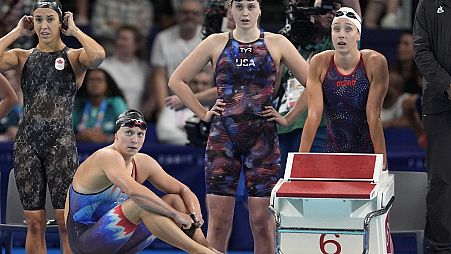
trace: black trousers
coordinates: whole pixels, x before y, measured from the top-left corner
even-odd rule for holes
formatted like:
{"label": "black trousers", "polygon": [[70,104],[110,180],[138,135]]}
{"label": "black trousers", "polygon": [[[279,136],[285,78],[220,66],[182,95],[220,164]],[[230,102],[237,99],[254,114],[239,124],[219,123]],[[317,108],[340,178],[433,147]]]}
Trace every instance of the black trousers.
{"label": "black trousers", "polygon": [[425,234],[430,242],[430,253],[451,253],[451,111],[430,115],[423,115],[423,121],[427,142],[427,153],[426,160],[428,172],[428,190],[426,200],[427,208]]}

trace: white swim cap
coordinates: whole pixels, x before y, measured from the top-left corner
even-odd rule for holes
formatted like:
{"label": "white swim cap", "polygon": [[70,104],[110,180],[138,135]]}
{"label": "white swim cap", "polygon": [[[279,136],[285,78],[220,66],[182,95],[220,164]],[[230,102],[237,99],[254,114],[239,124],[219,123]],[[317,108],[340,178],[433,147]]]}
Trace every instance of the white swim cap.
{"label": "white swim cap", "polygon": [[336,11],[335,17],[333,21],[332,20],[332,24],[334,23],[336,19],[341,18],[345,18],[352,22],[357,28],[360,34],[361,32],[362,21],[361,18],[352,8],[348,7],[341,7],[340,9]]}

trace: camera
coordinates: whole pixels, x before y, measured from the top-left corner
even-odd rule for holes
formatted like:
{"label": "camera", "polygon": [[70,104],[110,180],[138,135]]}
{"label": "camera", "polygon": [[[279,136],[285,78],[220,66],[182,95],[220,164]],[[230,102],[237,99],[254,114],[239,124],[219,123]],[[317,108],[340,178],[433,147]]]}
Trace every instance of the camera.
{"label": "camera", "polygon": [[202,27],[202,33],[204,37],[205,38],[214,33],[217,33],[222,32],[222,28],[223,20],[226,16],[227,15],[227,11],[225,7],[225,0],[210,0],[208,6],[205,11],[204,20]]}
{"label": "camera", "polygon": [[287,6],[286,13],[286,25],[278,32],[288,38],[295,46],[300,47],[304,46],[311,41],[315,32],[314,29],[314,24],[311,18],[312,15],[322,15],[326,14],[330,12],[334,9],[334,0],[322,0],[321,5],[317,7],[309,7],[299,6],[298,4],[294,4],[290,2]]}
{"label": "camera", "polygon": [[193,146],[197,146],[204,147],[206,146],[210,129],[210,124],[205,122],[201,121],[199,117],[195,116],[194,116],[185,121],[185,129],[189,143],[189,145]]}

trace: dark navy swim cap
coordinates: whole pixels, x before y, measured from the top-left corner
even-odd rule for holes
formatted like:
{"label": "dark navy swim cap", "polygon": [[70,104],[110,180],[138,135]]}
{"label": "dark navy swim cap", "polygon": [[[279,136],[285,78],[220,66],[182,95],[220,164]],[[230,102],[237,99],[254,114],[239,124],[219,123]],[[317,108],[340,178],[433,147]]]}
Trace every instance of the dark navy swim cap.
{"label": "dark navy swim cap", "polygon": [[34,2],[33,6],[32,13],[38,8],[48,8],[53,10],[57,12],[61,23],[62,21],[63,14],[62,10],[62,6],[59,0],[43,1],[45,0],[38,0]]}
{"label": "dark navy swim cap", "polygon": [[131,109],[129,109],[120,114],[117,119],[115,125],[115,132],[121,128],[122,127],[138,127],[142,129],[142,130],[146,130],[147,129],[147,125],[145,121],[144,116],[142,113],[137,110]]}

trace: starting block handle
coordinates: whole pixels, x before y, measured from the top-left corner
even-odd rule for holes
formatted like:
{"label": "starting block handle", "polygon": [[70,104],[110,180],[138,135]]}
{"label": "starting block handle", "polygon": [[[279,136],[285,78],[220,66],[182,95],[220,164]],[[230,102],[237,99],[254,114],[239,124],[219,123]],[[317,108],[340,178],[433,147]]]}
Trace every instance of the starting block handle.
{"label": "starting block handle", "polygon": [[278,230],[280,227],[281,223],[280,212],[277,210],[271,205],[268,208],[270,212],[274,215],[276,225],[275,230],[275,236],[274,234],[275,242],[275,250],[274,250],[276,254],[283,254],[283,252],[281,250],[281,236]]}
{"label": "starting block handle", "polygon": [[373,218],[384,214],[388,212],[392,205],[396,197],[392,196],[388,203],[382,208],[378,210],[371,212],[367,214],[364,220],[364,228],[365,236],[364,234],[363,253],[361,254],[368,254],[369,248],[369,239],[370,223]]}
{"label": "starting block handle", "polygon": [[365,217],[364,222],[364,226],[363,230],[341,229],[327,229],[295,228],[296,227],[291,228],[281,227],[281,223],[280,212],[276,210],[272,205],[268,207],[269,211],[274,215],[276,224],[275,241],[275,253],[282,253],[281,248],[281,233],[296,233],[325,234],[342,234],[359,235],[363,235],[363,250],[362,254],[368,254],[369,250],[369,239],[370,223],[373,218],[387,213],[390,209],[396,197],[392,196],[388,203],[382,208],[378,210],[368,213]]}

